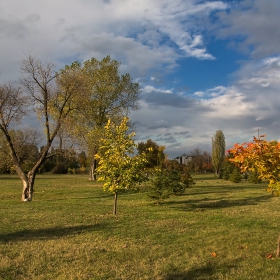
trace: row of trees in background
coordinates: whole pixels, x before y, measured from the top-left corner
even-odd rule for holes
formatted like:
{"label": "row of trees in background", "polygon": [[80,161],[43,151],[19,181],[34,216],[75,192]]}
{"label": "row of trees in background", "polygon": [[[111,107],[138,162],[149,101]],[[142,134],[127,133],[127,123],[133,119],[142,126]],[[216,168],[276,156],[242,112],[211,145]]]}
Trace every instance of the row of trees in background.
{"label": "row of trees in background", "polygon": [[210,173],[214,172],[213,171],[213,165],[211,159],[211,154],[207,151],[202,151],[201,149],[197,148],[196,148],[191,151],[190,151],[189,155],[191,158],[191,159],[187,164],[188,167],[190,171],[191,172],[195,174]]}
{"label": "row of trees in background", "polygon": [[[62,149],[52,147],[50,150],[47,158],[41,166],[38,173],[49,172],[56,174],[77,173],[91,173],[92,165],[92,154],[88,155],[85,151],[77,152],[74,148]],[[40,157],[43,147],[39,148],[34,140],[36,138],[32,134],[34,131],[27,130],[23,131],[17,130],[11,132],[18,157],[24,171],[24,172],[28,172],[32,166]],[[147,159],[146,168],[150,168],[158,166],[163,166],[167,158],[167,154],[165,154],[165,146],[158,145],[158,144],[150,139],[146,140],[148,141],[138,143],[136,148],[139,154],[145,153]],[[192,158],[187,165],[189,172],[196,174],[213,172],[213,167],[211,161],[211,156],[209,152],[197,148],[189,152],[190,157]],[[0,131],[0,173],[11,173],[15,172],[13,163],[10,157],[9,150],[3,135]]]}
{"label": "row of trees in background", "polygon": [[[86,154],[84,151],[78,153],[72,148],[65,150],[52,147],[49,152],[47,157],[43,164],[39,167],[38,173],[50,172],[54,174],[79,173],[86,173],[86,167],[90,164]],[[27,173],[40,158],[44,147],[38,147],[35,140],[37,138],[33,136],[34,131],[27,129],[23,131],[18,130],[10,132],[19,162],[21,165],[23,172]],[[3,134],[0,130],[0,174],[12,174],[16,172],[14,166],[14,164],[10,156],[10,152]]]}

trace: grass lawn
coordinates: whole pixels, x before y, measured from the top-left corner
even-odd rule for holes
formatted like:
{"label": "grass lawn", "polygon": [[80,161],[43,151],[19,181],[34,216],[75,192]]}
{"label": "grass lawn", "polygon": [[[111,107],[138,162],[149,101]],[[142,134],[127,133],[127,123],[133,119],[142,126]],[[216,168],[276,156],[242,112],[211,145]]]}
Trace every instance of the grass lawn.
{"label": "grass lawn", "polygon": [[181,279],[270,279],[279,279],[280,259],[275,256],[278,236],[280,232],[280,199],[265,192],[265,185],[253,185],[245,181],[237,184],[213,178],[213,175],[195,176],[196,185],[186,191],[185,195],[173,197],[158,205],[148,199],[144,188],[138,193],[129,192],[119,195],[117,216],[112,215],[113,207],[113,195],[103,192],[101,185],[86,180],[88,176],[78,175],[39,175],[36,180],[34,198],[32,202],[21,202],[21,183],[17,177],[0,175],[0,280],[43,279],[158,279],[162,280]]}

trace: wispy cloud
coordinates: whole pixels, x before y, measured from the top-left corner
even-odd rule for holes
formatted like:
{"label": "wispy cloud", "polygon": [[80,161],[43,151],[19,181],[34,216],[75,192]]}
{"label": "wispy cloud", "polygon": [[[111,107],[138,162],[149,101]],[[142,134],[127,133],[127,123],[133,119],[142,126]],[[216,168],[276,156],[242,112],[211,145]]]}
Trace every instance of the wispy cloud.
{"label": "wispy cloud", "polygon": [[[165,65],[166,70],[176,67],[176,60],[182,57],[195,57],[199,59],[211,59],[215,58],[208,52],[203,40],[203,28],[199,29],[195,24],[195,19],[209,15],[211,12],[224,9],[228,6],[221,1],[210,1],[203,4],[199,3],[195,0],[190,1],[176,0],[171,1],[165,0],[156,0],[152,1],[144,0],[134,2],[129,0],[95,1],[62,0],[53,4],[53,0],[46,2],[40,2],[33,0],[20,1],[12,0],[0,4],[0,36],[2,43],[1,50],[7,54],[17,52],[17,56],[11,55],[19,61],[22,57],[23,52],[34,51],[41,57],[55,57],[61,65],[72,58],[83,60],[93,57],[101,58],[109,54],[123,62],[123,70],[138,75],[142,75],[151,69]],[[13,50],[7,49],[13,43]],[[8,64],[8,60],[4,59],[3,64]]]}
{"label": "wispy cloud", "polygon": [[279,30],[280,21],[279,12],[280,8],[280,4],[279,0],[271,0],[267,1],[259,0],[243,0],[232,5],[232,9],[225,11],[219,13],[219,21],[217,27],[219,38],[233,38],[229,46],[235,49],[238,49],[254,58],[261,58],[267,56],[274,55],[279,53],[280,37],[280,28]]}

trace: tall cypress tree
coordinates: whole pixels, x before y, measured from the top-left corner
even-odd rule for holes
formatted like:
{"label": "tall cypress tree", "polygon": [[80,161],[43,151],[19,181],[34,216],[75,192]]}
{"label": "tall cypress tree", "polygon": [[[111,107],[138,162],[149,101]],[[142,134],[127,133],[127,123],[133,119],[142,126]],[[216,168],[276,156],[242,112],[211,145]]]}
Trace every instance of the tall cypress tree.
{"label": "tall cypress tree", "polygon": [[212,162],[214,169],[215,167],[215,172],[217,176],[221,173],[220,172],[224,159],[225,155],[225,138],[223,132],[220,130],[218,130],[212,139]]}

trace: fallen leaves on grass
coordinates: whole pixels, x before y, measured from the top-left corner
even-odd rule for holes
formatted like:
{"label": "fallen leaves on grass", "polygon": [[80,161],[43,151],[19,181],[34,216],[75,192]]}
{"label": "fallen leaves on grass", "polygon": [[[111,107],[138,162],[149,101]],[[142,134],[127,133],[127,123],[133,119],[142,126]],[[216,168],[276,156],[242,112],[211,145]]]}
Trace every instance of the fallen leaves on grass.
{"label": "fallen leaves on grass", "polygon": [[273,257],[273,254],[267,254],[267,258],[270,259]]}

